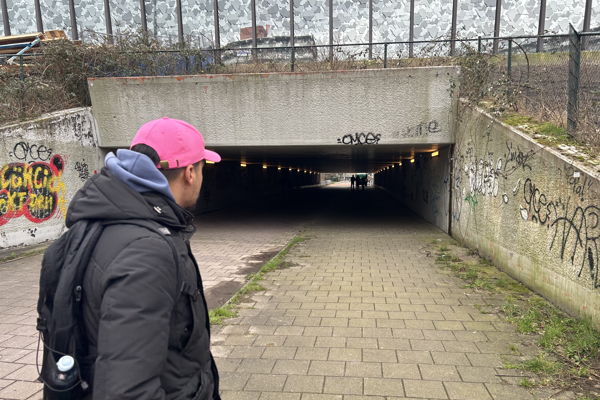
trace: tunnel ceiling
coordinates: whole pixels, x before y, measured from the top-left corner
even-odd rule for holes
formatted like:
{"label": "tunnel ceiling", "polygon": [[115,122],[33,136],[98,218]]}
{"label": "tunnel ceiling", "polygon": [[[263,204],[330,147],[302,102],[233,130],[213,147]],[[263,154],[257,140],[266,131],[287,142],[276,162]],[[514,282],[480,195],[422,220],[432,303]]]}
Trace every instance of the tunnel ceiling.
{"label": "tunnel ceiling", "polygon": [[408,159],[421,153],[430,153],[443,147],[435,144],[422,144],[418,145],[343,145],[321,146],[255,146],[233,147],[212,147],[215,151],[219,152],[225,161],[240,162],[251,164],[265,164],[276,167],[309,169],[318,172],[374,172],[385,166],[398,162],[403,159]]}

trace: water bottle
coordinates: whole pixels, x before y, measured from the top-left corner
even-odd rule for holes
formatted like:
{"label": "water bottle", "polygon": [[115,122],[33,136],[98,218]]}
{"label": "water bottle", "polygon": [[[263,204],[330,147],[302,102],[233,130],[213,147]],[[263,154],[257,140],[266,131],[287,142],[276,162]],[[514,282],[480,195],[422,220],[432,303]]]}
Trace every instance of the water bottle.
{"label": "water bottle", "polygon": [[46,383],[44,393],[44,399],[63,400],[80,398],[81,388],[78,368],[73,357],[68,355],[64,355],[55,363],[56,368],[52,368],[51,372],[46,377]]}

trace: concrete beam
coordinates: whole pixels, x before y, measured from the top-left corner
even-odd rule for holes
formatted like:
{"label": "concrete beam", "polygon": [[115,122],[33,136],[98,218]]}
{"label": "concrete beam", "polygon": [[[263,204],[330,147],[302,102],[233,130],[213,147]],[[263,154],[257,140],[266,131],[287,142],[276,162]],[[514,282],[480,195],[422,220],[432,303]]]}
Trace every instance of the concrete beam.
{"label": "concrete beam", "polygon": [[420,68],[304,73],[290,73],[123,78],[102,78],[89,80],[93,111],[98,123],[101,147],[126,147],[139,126],[149,120],[166,116],[183,119],[195,125],[204,135],[209,146],[240,146],[263,145],[278,146],[410,144],[448,144],[454,142],[453,121],[457,95],[457,84],[459,69],[455,67]]}

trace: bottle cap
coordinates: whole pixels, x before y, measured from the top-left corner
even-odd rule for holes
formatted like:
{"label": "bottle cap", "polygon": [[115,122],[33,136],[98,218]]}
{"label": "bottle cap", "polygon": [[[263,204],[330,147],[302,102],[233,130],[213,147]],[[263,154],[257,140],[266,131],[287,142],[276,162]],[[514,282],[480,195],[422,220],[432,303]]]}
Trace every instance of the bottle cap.
{"label": "bottle cap", "polygon": [[75,363],[74,358],[68,355],[66,355],[61,357],[57,363],[57,366],[60,372],[66,372],[72,369]]}

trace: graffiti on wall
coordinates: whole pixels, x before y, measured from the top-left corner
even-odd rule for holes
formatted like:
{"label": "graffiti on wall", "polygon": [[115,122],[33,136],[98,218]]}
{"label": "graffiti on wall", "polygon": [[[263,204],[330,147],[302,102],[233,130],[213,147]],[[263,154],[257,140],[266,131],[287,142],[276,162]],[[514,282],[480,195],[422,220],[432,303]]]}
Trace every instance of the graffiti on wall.
{"label": "graffiti on wall", "polygon": [[[47,220],[56,215],[57,210],[64,208],[64,196],[65,188],[61,178],[64,170],[64,161],[60,155],[53,155],[47,161],[21,162],[10,163],[1,167],[0,172],[0,226],[6,224],[12,219],[23,217],[34,223],[39,223]],[[28,147],[28,155],[32,147]],[[37,150],[33,153],[37,156]]]}
{"label": "graffiti on wall", "polygon": [[347,145],[373,145],[378,144],[381,139],[381,134],[375,134],[371,132],[366,133],[362,132],[358,132],[353,134],[347,134],[337,139],[337,143]]}
{"label": "graffiti on wall", "polygon": [[440,123],[436,120],[431,120],[422,122],[414,126],[410,126],[406,127],[403,131],[397,131],[393,132],[392,136],[396,138],[415,138],[426,137],[431,135],[435,135],[443,131]]}
{"label": "graffiti on wall", "polygon": [[[566,166],[559,170],[549,170],[544,160],[536,157],[536,151],[523,149],[511,141],[502,142],[502,151],[494,151],[500,147],[487,129],[482,134],[466,138],[464,143],[457,143],[457,150],[453,162],[454,170],[452,216],[454,220],[468,223],[465,217],[475,216],[476,207],[481,207],[483,198],[488,198],[487,206],[496,202],[498,207],[508,207],[504,213],[510,213],[523,223],[540,225],[546,233],[548,250],[552,257],[557,257],[561,262],[573,266],[572,273],[580,278],[588,276],[594,288],[600,288],[600,206],[596,204],[598,191],[594,186],[592,179],[571,165]],[[537,182],[540,172],[556,174],[556,186],[551,188],[545,179],[542,185]]]}
{"label": "graffiti on wall", "polygon": [[78,161],[76,162],[74,167],[76,172],[77,172],[80,179],[85,182],[90,176],[89,166],[88,165],[85,161],[85,160],[80,161],[82,162]]}

